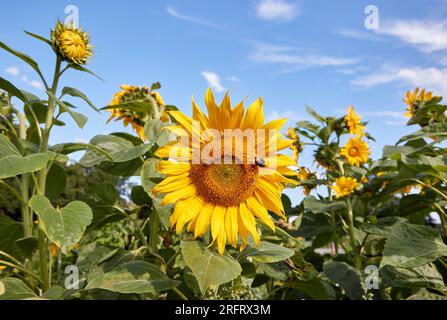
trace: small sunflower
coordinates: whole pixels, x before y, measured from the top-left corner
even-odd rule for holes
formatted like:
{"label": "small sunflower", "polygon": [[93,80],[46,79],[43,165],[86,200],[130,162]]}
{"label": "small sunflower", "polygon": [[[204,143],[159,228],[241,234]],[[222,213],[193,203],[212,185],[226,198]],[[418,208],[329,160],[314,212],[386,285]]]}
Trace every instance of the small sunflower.
{"label": "small sunflower", "polygon": [[417,87],[414,91],[413,93],[409,91],[407,91],[406,96],[406,98],[402,100],[407,104],[407,106],[405,116],[410,118],[421,108],[423,103],[430,101],[433,97],[433,93],[431,92],[427,92],[423,88],[419,93],[419,87]]}
{"label": "small sunflower", "polygon": [[0,272],[6,268],[6,266],[0,265]]}
{"label": "small sunflower", "polygon": [[[163,109],[165,104],[161,95],[157,92],[153,92],[147,86],[143,86],[121,85],[121,91],[117,92],[114,96],[110,106],[119,105],[124,103],[138,100],[141,101],[152,99],[154,99],[159,109]],[[150,110],[147,112],[136,112],[127,110],[120,108],[110,109],[112,114],[108,120],[107,123],[115,118],[115,121],[123,120],[124,126],[130,124],[142,140],[146,140],[144,129],[145,122],[150,118],[151,114]],[[164,110],[159,118],[163,122],[169,122],[169,116]]]}
{"label": "small sunflower", "polygon": [[359,136],[363,136],[365,127],[361,123],[361,116],[356,113],[353,107],[354,106],[349,106],[347,111],[347,115],[345,117],[345,121],[350,134],[356,135]]}
{"label": "small sunflower", "polygon": [[[300,181],[303,181],[312,179],[316,179],[316,174],[312,172],[308,169],[304,167],[300,167],[298,171],[297,176]],[[302,185],[304,192],[304,193],[307,197],[310,193],[315,187],[314,185]]]}
{"label": "small sunflower", "polygon": [[[168,159],[159,163],[158,170],[167,176],[164,180],[153,188],[152,192],[166,194],[160,204],[165,205],[176,203],[169,224],[176,227],[176,232],[180,233],[186,224],[188,232],[194,232],[194,237],[203,236],[210,228],[212,241],[217,243],[218,253],[223,254],[227,242],[236,248],[241,238],[241,250],[245,247],[250,235],[257,245],[261,239],[257,228],[256,217],[273,230],[275,230],[274,222],[269,215],[269,211],[285,219],[281,196],[285,183],[297,183],[285,177],[297,174],[286,167],[297,164],[286,155],[277,154],[278,151],[288,148],[294,141],[281,139],[280,130],[285,123],[286,119],[275,120],[264,124],[263,100],[259,98],[244,111],[243,100],[233,108],[227,93],[219,107],[215,101],[212,92],[209,88],[204,99],[208,110],[208,116],[204,114],[193,100],[193,117],[191,118],[178,111],[170,111],[169,114],[178,122],[177,126],[167,127],[171,131],[187,139],[186,143],[180,147],[176,140],[156,150],[157,157]],[[199,142],[201,148],[206,145],[206,134],[197,134],[197,130],[205,130],[209,129],[222,135],[229,130],[248,130],[254,134],[256,149],[274,150],[271,155],[260,158],[257,152],[255,156],[256,161],[251,162],[246,148],[249,142],[243,137],[232,136],[233,148],[222,148],[220,152],[212,153],[217,162],[193,161],[193,152]],[[275,135],[268,139],[261,138],[259,134],[264,128]],[[243,144],[242,154],[234,156],[235,144]],[[198,135],[199,140],[192,139]],[[199,127],[193,125],[193,120]]]}
{"label": "small sunflower", "polygon": [[299,155],[302,150],[303,149],[300,141],[298,136],[297,136],[295,131],[293,128],[289,127],[285,135],[287,138],[292,140],[293,142],[294,143],[290,146],[290,150],[291,148],[293,154],[293,158],[296,163],[298,163],[299,157]]}
{"label": "small sunflower", "polygon": [[355,137],[350,139],[340,151],[340,154],[346,158],[351,165],[358,166],[368,161],[368,156],[369,158],[370,152],[369,147],[367,143],[361,140],[361,137]]}
{"label": "small sunflower", "polygon": [[360,186],[360,184],[355,178],[347,177],[340,177],[336,179],[335,184],[335,185],[330,187],[336,192],[336,198],[340,198],[351,194],[355,191],[356,188]]}
{"label": "small sunflower", "polygon": [[90,43],[89,35],[81,29],[70,25],[66,25],[57,20],[56,29],[51,31],[51,37],[53,49],[63,60],[73,64],[77,64],[79,65],[86,64],[92,55],[92,46]]}

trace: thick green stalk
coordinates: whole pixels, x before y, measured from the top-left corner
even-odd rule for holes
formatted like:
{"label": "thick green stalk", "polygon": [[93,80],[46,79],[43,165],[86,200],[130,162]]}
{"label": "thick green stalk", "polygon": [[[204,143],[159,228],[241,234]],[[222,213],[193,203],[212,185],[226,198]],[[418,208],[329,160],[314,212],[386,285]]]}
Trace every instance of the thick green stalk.
{"label": "thick green stalk", "polygon": [[[45,291],[49,289],[51,285],[50,272],[50,268],[48,262],[49,256],[47,239],[42,228],[42,223],[39,219],[39,254],[42,280],[43,284],[43,290]],[[53,123],[53,119],[56,106],[53,96],[49,96],[48,107],[45,124],[45,128],[42,137],[40,152],[45,153],[48,149],[50,133]],[[52,92],[55,97],[56,94],[60,73],[61,63],[60,59],[58,56],[56,63],[52,86],[50,91]],[[47,174],[47,169],[46,167],[39,171],[38,181],[40,194],[45,195],[45,191]]]}
{"label": "thick green stalk", "polygon": [[356,268],[361,269],[361,257],[359,256],[359,252],[357,251],[357,247],[355,239],[354,226],[354,219],[352,207],[350,199],[348,198],[346,202],[347,202],[348,213],[347,216],[349,232],[350,240],[351,245],[354,259],[354,263]]}

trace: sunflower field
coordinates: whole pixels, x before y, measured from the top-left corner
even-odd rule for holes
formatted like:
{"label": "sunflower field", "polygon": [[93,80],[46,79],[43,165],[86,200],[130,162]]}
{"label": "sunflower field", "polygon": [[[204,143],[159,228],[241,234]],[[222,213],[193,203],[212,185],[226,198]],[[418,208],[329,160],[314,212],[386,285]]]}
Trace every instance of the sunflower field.
{"label": "sunflower field", "polygon": [[[299,121],[294,127],[286,128],[286,119],[265,120],[263,98],[235,103],[227,92],[222,101],[217,101],[210,89],[203,93],[204,103],[192,100],[192,109],[171,105],[159,94],[160,82],[144,85],[122,85],[107,106],[98,106],[74,86],[60,86],[61,78],[75,72],[103,80],[87,67],[93,52],[89,34],[78,27],[58,21],[48,35],[39,35],[26,31],[26,35],[48,50],[48,58],[55,63],[52,77],[42,73],[37,60],[0,41],[2,52],[14,56],[33,69],[44,85],[42,97],[27,92],[5,78],[0,78],[0,186],[14,214],[0,211],[0,300],[34,299],[75,300],[347,300],[447,300],[447,151],[444,141],[447,137],[446,104],[429,89],[411,88],[403,99],[402,105],[413,132],[384,147],[380,159],[372,159],[369,143],[375,139],[368,133],[368,125],[351,105],[341,117],[321,114],[307,106],[312,121]],[[118,132],[97,135],[88,142],[50,144],[54,128],[66,125],[60,117],[64,115],[81,129],[87,123],[84,108],[91,108],[104,115],[104,121],[118,121],[132,129],[133,134]],[[80,151],[84,154],[77,164],[87,179],[93,179],[93,173],[100,175],[92,187],[75,193],[68,164],[71,154]],[[314,168],[301,166],[300,156],[304,150],[313,153]],[[287,188],[302,196],[296,207],[283,192]],[[117,181],[119,176],[122,188],[109,181]],[[137,176],[139,183],[128,183]]]}

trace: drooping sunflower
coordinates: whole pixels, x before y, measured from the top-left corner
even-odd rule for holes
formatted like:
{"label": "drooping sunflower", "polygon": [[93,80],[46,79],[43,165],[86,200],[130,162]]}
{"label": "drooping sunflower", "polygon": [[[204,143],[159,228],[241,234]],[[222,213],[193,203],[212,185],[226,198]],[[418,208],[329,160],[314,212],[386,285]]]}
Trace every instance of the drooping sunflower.
{"label": "drooping sunflower", "polygon": [[350,177],[340,177],[335,180],[335,185],[330,187],[336,192],[336,198],[340,198],[349,195],[354,192],[356,188],[360,186],[360,184],[357,180],[357,179]]}
{"label": "drooping sunflower", "polygon": [[[315,173],[312,172],[308,169],[304,167],[300,167],[297,174],[298,180],[303,181],[317,178]],[[306,185],[300,185],[303,187],[305,196],[306,195],[307,197],[310,193],[315,187],[314,185],[304,184]]]}
{"label": "drooping sunflower", "polygon": [[71,63],[81,65],[86,64],[93,53],[89,35],[81,29],[77,28],[72,25],[66,25],[57,20],[56,29],[51,31],[51,37],[53,50],[57,53],[62,60]]}
{"label": "drooping sunflower", "polygon": [[359,136],[363,136],[365,127],[361,123],[361,116],[356,113],[353,107],[354,106],[349,106],[347,111],[347,115],[345,117],[345,121],[350,134],[356,135]]}
{"label": "drooping sunflower", "polygon": [[370,152],[369,147],[367,143],[361,140],[361,137],[354,137],[349,139],[349,140],[344,146],[344,147],[340,149],[340,154],[346,158],[351,165],[358,166],[368,161],[368,156],[369,158]]}
{"label": "drooping sunflower", "polygon": [[[296,183],[285,176],[297,175],[287,167],[296,164],[292,159],[276,152],[290,147],[293,141],[282,139],[280,129],[285,124],[286,119],[275,120],[264,124],[263,102],[261,98],[252,103],[245,113],[243,101],[232,108],[228,92],[219,107],[216,103],[212,91],[208,89],[205,98],[208,115],[203,113],[193,99],[192,103],[193,113],[192,119],[179,111],[169,111],[170,115],[178,122],[178,126],[168,127],[170,131],[183,138],[181,143],[174,141],[158,149],[155,155],[165,159],[159,163],[158,170],[167,177],[152,189],[154,194],[165,194],[160,205],[176,204],[170,219],[170,225],[176,227],[177,234],[181,232],[186,224],[188,232],[194,232],[194,237],[200,237],[210,229],[213,244],[216,240],[219,253],[223,254],[227,242],[236,248],[241,238],[241,250],[245,247],[250,234],[256,244],[260,241],[256,217],[273,230],[276,228],[268,210],[285,219],[281,196],[285,183]],[[224,143],[230,142],[230,148],[213,149],[210,153],[215,161],[194,160],[194,154],[198,148],[205,150],[209,140],[206,132],[211,130],[224,138]],[[247,139],[234,134],[228,141],[228,134],[239,130],[253,134],[254,139]],[[248,151],[250,146],[256,146],[256,154],[251,156]],[[221,141],[217,143],[219,137],[213,136],[213,143],[220,145]],[[266,149],[266,155],[260,155],[257,150]],[[237,144],[244,146],[238,148]]]}
{"label": "drooping sunflower", "polygon": [[295,130],[293,128],[289,127],[285,135],[287,138],[292,140],[294,142],[293,143],[290,147],[290,148],[292,151],[293,156],[293,160],[297,163],[298,163],[299,157],[299,155],[303,149],[299,138],[296,134]]}
{"label": "drooping sunflower", "polygon": [[[119,105],[127,102],[136,101],[143,101],[151,98],[155,100],[158,108],[162,109],[165,104],[161,95],[157,92],[152,91],[146,86],[120,85],[122,90],[117,92],[114,96],[110,106]],[[124,126],[131,125],[141,139],[146,140],[144,129],[145,122],[151,117],[151,110],[144,112],[139,112],[127,110],[118,107],[110,110],[112,114],[108,120],[107,123],[115,118],[115,121],[123,120]],[[163,122],[169,122],[169,116],[164,110],[159,118]]]}
{"label": "drooping sunflower", "polygon": [[417,111],[421,108],[422,103],[430,101],[433,97],[433,93],[431,92],[427,92],[423,88],[419,93],[419,87],[418,87],[414,90],[413,94],[411,91],[407,91],[406,96],[403,100],[407,105],[405,116],[411,118],[415,113]]}

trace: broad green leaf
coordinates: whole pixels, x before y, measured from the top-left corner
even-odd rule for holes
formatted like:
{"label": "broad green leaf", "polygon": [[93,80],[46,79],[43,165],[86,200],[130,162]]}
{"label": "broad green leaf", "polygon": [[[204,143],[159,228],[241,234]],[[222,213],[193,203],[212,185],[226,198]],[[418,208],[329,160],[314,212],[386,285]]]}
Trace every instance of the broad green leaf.
{"label": "broad green leaf", "polygon": [[442,276],[436,268],[436,267],[432,262],[418,267],[408,268],[399,268],[387,265],[382,268],[380,272],[381,278],[384,286],[389,287],[402,287],[409,288],[422,287],[447,290]]}
{"label": "broad green leaf", "polygon": [[86,95],[77,89],[76,88],[68,87],[64,87],[62,90],[62,96],[65,95],[69,95],[74,97],[78,97],[82,99],[93,109],[98,112],[100,112],[98,108],[90,101]]}
{"label": "broad green leaf", "polygon": [[273,263],[288,259],[294,255],[294,250],[278,245],[265,241],[261,241],[259,246],[248,246],[243,250],[241,254],[241,258],[248,258],[253,261],[264,263]]}
{"label": "broad green leaf", "polygon": [[20,280],[16,278],[10,277],[6,277],[8,278],[0,279],[0,300],[17,300],[28,299],[38,297],[25,283]]}
{"label": "broad green leaf", "polygon": [[306,106],[306,111],[316,120],[321,122],[325,122],[325,118],[318,114],[314,109],[307,105]]}
{"label": "broad green leaf", "polygon": [[366,292],[362,284],[362,278],[358,270],[357,270],[348,264],[344,262],[334,261],[326,261],[323,266],[323,272],[325,276],[333,282],[339,285],[344,289],[346,294],[350,299],[355,300],[362,300]]}
{"label": "broad green leaf", "polygon": [[156,167],[159,160],[157,159],[151,158],[147,160],[146,160],[142,167],[140,175],[141,177],[141,183],[145,191],[150,195],[151,195],[151,191],[153,187],[161,181],[163,180],[163,174],[159,173]]}
{"label": "broad green leaf", "polygon": [[437,300],[447,300],[447,297],[444,295],[439,295],[431,292],[424,288],[422,288],[417,292],[409,297],[408,298],[407,300],[428,300],[432,301]]}
{"label": "broad green leaf", "polygon": [[113,185],[109,183],[103,183],[93,187],[92,192],[97,196],[106,204],[114,205],[118,202],[120,198],[119,194],[114,185]]}
{"label": "broad green leaf", "polygon": [[11,155],[21,156],[20,152],[19,152],[15,146],[7,137],[2,134],[0,134],[0,159]]}
{"label": "broad green leaf", "polygon": [[25,33],[32,37],[33,37],[41,41],[46,43],[47,44],[51,47],[52,47],[52,42],[49,40],[43,37],[33,33],[25,30]]}
{"label": "broad green leaf", "polygon": [[437,259],[443,256],[447,256],[447,245],[445,245],[439,233],[436,229],[427,226],[410,224],[410,223],[399,222],[392,226],[390,231],[390,235],[385,244],[381,266],[389,265],[397,267],[415,267],[420,266]]}
{"label": "broad green leaf", "polygon": [[12,96],[14,96],[16,97],[26,104],[30,104],[30,102],[26,96],[24,95],[22,91],[15,87],[12,83],[5,79],[1,77],[0,78],[0,89],[2,89],[7,92]]}
{"label": "broad green leaf", "polygon": [[48,238],[59,247],[64,254],[68,252],[72,246],[80,240],[86,228],[91,222],[93,217],[91,208],[86,203],[79,201],[70,202],[66,207],[55,209],[46,197],[39,195],[35,195],[30,201],[30,206],[39,217],[41,219],[43,229]]}
{"label": "broad green leaf", "polygon": [[53,286],[45,292],[42,296],[43,299],[52,300],[62,300],[62,296],[64,292],[64,288],[62,286],[56,285],[54,286]]}
{"label": "broad green leaf", "polygon": [[42,72],[40,70],[38,65],[36,61],[34,60],[29,56],[25,54],[15,50],[11,48],[4,43],[0,41],[0,48],[2,48],[7,51],[19,58],[25,62],[35,70],[39,75],[41,79],[44,79]]}
{"label": "broad green leaf", "polygon": [[67,181],[67,177],[64,168],[60,165],[56,163],[53,163],[48,171],[46,183],[45,193],[48,198],[52,200],[57,198],[65,189]]}
{"label": "broad green leaf", "polygon": [[132,261],[123,264],[117,267],[112,271],[92,276],[89,280],[87,285],[86,290],[93,289],[102,289],[125,294],[134,293],[138,294],[147,293],[157,293],[171,289],[177,286],[180,282],[169,278],[161,271],[159,267],[144,261]]}
{"label": "broad green leaf", "polygon": [[51,157],[49,153],[38,153],[34,154],[24,157],[16,155],[11,155],[4,157],[0,159],[0,179],[3,179],[16,176],[21,174],[38,171],[46,166]]}
{"label": "broad green leaf", "polygon": [[126,102],[121,104],[111,105],[101,108],[101,110],[123,109],[127,111],[140,113],[147,114],[151,114],[152,112],[152,107],[153,109],[152,103],[148,100],[134,100],[136,101],[132,101]]}
{"label": "broad green leaf", "polygon": [[312,196],[308,197],[304,200],[304,205],[306,209],[308,209],[314,213],[317,214],[325,212],[328,212],[341,209],[346,207],[346,203],[343,201],[338,201],[330,202],[321,200],[317,200],[315,197]]}
{"label": "broad green leaf", "polygon": [[[16,242],[23,237],[23,228],[20,222],[15,221],[10,218],[6,215],[0,214],[0,250],[8,253],[16,258],[20,258],[22,255],[22,251]],[[0,258],[3,259],[3,257]]]}
{"label": "broad green leaf", "polygon": [[435,136],[439,138],[445,139],[447,136],[447,123],[437,123],[430,125],[426,126],[419,130],[411,134],[407,135],[403,137],[396,143],[397,145],[403,142],[416,140],[422,138],[429,138]]}
{"label": "broad green leaf", "polygon": [[47,94],[56,101],[56,102],[63,111],[68,113],[73,119],[80,129],[84,128],[85,124],[87,123],[88,119],[85,115],[82,114],[74,111],[68,106],[63,102],[58,99],[51,91],[47,90]]}
{"label": "broad green leaf", "polygon": [[134,203],[139,206],[147,205],[151,205],[152,203],[152,199],[144,189],[142,186],[134,186],[132,189],[131,194],[131,198]]}
{"label": "broad green leaf", "polygon": [[231,281],[238,277],[241,273],[242,270],[240,264],[235,259],[228,255],[219,256],[218,254],[212,252],[202,243],[198,241],[182,241],[180,246],[184,261],[197,279],[202,293],[203,295],[209,287],[222,285]]}
{"label": "broad green leaf", "polygon": [[[151,148],[151,146],[142,144],[136,146],[126,139],[112,135],[96,135],[90,142],[90,144],[96,147],[88,149],[80,161],[80,163],[84,166],[90,167],[112,159],[112,162],[117,163],[123,163],[138,158],[148,152]],[[99,153],[98,149],[103,150]]]}
{"label": "broad green leaf", "polygon": [[167,130],[162,130],[162,129],[165,125],[161,120],[157,119],[151,119],[146,122],[144,129],[146,138],[147,138],[149,142],[155,143],[160,146],[162,146],[168,143],[169,141],[169,131]]}
{"label": "broad green leaf", "polygon": [[330,300],[334,299],[336,294],[334,290],[330,284],[320,278],[316,277],[306,281],[304,280],[295,280],[290,286],[301,291],[313,299],[318,300]]}

